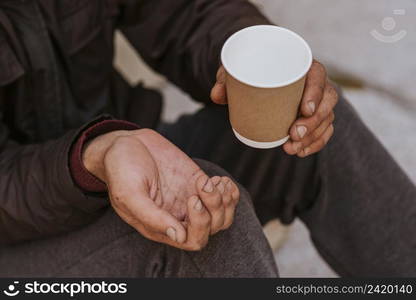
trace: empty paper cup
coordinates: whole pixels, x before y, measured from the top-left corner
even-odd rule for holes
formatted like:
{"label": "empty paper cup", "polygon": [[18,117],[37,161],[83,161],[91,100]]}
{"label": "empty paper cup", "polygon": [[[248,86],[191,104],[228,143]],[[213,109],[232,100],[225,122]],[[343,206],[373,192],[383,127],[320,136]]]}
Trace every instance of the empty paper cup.
{"label": "empty paper cup", "polygon": [[260,25],[246,28],[232,35],[225,43],[221,54],[222,63],[226,71],[226,85],[231,125],[236,136],[240,141],[251,147],[264,149],[278,147],[285,143],[289,138],[289,130],[297,116],[304,88],[306,75],[310,68],[313,60],[311,49],[304,39],[294,32],[277,26],[267,25]]}

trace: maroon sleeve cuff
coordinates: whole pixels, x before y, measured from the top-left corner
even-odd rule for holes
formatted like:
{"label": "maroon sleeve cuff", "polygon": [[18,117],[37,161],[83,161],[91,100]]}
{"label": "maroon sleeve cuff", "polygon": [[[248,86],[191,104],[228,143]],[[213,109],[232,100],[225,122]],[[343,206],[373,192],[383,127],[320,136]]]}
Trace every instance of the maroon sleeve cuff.
{"label": "maroon sleeve cuff", "polygon": [[77,186],[86,192],[102,193],[107,191],[105,183],[88,171],[84,166],[82,159],[82,154],[84,146],[88,141],[100,135],[117,130],[136,130],[141,128],[137,125],[128,121],[116,120],[105,120],[97,123],[83,131],[73,145],[70,154],[70,168],[71,174]]}

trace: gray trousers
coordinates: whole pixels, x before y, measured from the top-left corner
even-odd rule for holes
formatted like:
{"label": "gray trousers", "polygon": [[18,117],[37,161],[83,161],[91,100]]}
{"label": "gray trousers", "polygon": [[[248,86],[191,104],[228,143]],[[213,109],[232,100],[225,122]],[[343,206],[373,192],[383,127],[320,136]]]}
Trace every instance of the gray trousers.
{"label": "gray trousers", "polygon": [[[187,252],[165,245],[153,242],[143,237],[131,227],[125,223],[109,208],[103,216],[96,222],[80,230],[43,240],[35,241],[13,246],[0,248],[0,277],[153,277],[233,277],[277,277],[278,275],[273,255],[255,213],[249,195],[241,186],[241,198],[236,210],[235,220],[232,226],[227,230],[219,233],[211,238],[206,248],[198,252]],[[197,162],[208,175],[230,176],[224,170],[208,162],[197,160]]]}
{"label": "gray trousers", "polygon": [[[306,159],[301,159],[284,154],[282,149],[262,150],[251,149],[238,142],[230,130],[226,107],[208,106],[192,116],[184,116],[174,124],[161,126],[160,131],[191,156],[211,161],[223,167],[249,190],[258,217],[263,224],[276,216],[287,224],[299,216],[310,229],[312,239],[320,253],[339,275],[347,276],[416,276],[416,187],[362,122],[347,101],[342,99],[336,108],[335,135],[323,151]],[[0,249],[0,276],[86,276],[131,277],[135,276],[182,277],[268,277],[277,275],[272,255],[250,203],[248,194],[243,191],[235,222],[229,230],[214,236],[204,251],[193,253],[182,251],[146,240],[124,223],[110,210],[97,222],[79,231],[46,240]],[[199,162],[208,175],[224,174],[222,170],[210,164]]]}
{"label": "gray trousers", "polygon": [[252,149],[241,144],[234,137],[230,127],[226,108],[217,106],[206,107],[193,116],[184,116],[175,124],[163,126],[160,131],[191,156],[211,161],[223,167],[247,189],[251,195],[258,217],[263,224],[274,218],[279,218],[285,223],[290,223],[297,217],[301,218],[309,228],[312,240],[320,253],[340,276],[416,276],[416,187],[360,119],[349,103],[342,96],[335,110],[336,119],[334,136],[324,150],[313,156],[303,159],[286,155],[282,149],[260,150]]}

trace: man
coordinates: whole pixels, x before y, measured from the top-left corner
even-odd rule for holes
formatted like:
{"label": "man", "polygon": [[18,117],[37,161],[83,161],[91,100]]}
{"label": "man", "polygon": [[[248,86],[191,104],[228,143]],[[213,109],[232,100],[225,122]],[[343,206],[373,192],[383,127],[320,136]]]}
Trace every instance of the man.
{"label": "man", "polygon": [[[272,256],[251,210],[247,194],[236,186],[221,169],[201,161],[194,162],[188,157],[197,157],[215,162],[226,169],[249,190],[258,216],[263,224],[276,216],[289,223],[298,215],[308,224],[317,248],[340,275],[362,275],[398,276],[415,275],[414,238],[400,239],[401,235],[410,236],[416,219],[414,205],[416,189],[343,99],[335,110],[337,131],[328,146],[319,153],[334,132],[334,107],[338,98],[336,91],[329,83],[323,66],[316,61],[308,75],[299,118],[291,128],[291,139],[282,149],[262,151],[248,148],[235,141],[228,124],[226,108],[207,103],[226,104],[224,72],[219,63],[219,53],[225,39],[240,28],[270,22],[251,5],[244,0],[143,0],[13,1],[0,1],[1,89],[2,120],[1,133],[0,224],[1,242],[14,245],[0,248],[0,273],[5,276],[251,276],[277,276]],[[111,84],[112,39],[115,28],[120,28],[150,66],[160,72],[194,98],[209,104],[194,116],[186,116],[174,125],[160,125],[158,129],[168,140],[151,129],[139,129],[135,124],[99,116],[108,111],[116,118],[125,120],[135,112],[114,109],[116,96]],[[110,203],[115,211],[129,226],[125,225],[107,207]],[[167,140],[176,144],[185,154]]]}

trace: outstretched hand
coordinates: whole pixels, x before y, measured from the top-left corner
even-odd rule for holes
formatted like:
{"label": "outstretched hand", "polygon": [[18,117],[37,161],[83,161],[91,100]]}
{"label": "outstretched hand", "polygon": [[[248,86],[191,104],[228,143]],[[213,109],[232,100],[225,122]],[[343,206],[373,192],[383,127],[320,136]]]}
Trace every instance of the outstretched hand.
{"label": "outstretched hand", "polygon": [[89,171],[107,184],[111,204],[120,217],[147,238],[179,248],[192,251],[202,249],[208,241],[209,236],[227,228],[232,224],[235,209],[239,199],[239,191],[236,185],[230,178],[217,176],[210,178],[184,153],[163,137],[156,132],[148,129],[141,129],[133,131],[117,131],[97,137],[86,148],[83,156],[84,164]]}

